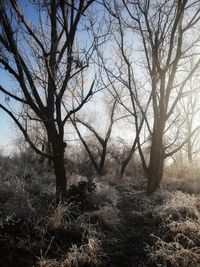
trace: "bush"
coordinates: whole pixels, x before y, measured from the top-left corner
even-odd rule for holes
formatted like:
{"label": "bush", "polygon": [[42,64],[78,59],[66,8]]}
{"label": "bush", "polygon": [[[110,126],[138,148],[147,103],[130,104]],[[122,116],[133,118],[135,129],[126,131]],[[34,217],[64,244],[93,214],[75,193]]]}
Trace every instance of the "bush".
{"label": "bush", "polygon": [[95,205],[92,197],[94,193],[96,188],[96,184],[90,181],[82,181],[75,185],[71,185],[69,189],[68,189],[66,193],[66,197],[69,201],[77,203],[79,205],[79,209],[82,211],[86,211],[90,210],[95,209]]}

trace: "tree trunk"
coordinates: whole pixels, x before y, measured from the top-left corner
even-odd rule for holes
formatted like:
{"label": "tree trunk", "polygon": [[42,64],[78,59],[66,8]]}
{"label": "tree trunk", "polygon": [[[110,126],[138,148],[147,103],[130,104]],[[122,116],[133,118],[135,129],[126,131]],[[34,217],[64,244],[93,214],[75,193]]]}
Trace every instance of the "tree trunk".
{"label": "tree trunk", "polygon": [[191,163],[192,163],[193,158],[192,157],[192,144],[191,139],[190,137],[187,143],[187,147],[188,151],[187,150],[188,156],[188,162]]}
{"label": "tree trunk", "polygon": [[[45,157],[42,155],[41,154],[39,161],[40,164],[43,164],[45,160]],[[43,142],[41,151],[44,152],[45,152],[45,146]]]}
{"label": "tree trunk", "polygon": [[191,138],[193,137],[189,137],[191,135],[192,131],[192,120],[189,120],[187,123],[188,131],[188,135],[189,138],[187,142],[187,150],[188,162],[191,163],[192,163],[193,158],[192,151],[193,149],[192,144],[192,140]]}
{"label": "tree trunk", "polygon": [[102,150],[99,166],[99,175],[103,175],[105,171],[104,169],[105,163],[106,154],[107,150],[107,144],[105,144],[102,146]]}
{"label": "tree trunk", "polygon": [[123,162],[122,163],[120,171],[120,178],[122,179],[124,175],[126,168],[128,165],[128,164],[130,161],[135,151],[136,143],[136,138],[127,156]]}
{"label": "tree trunk", "polygon": [[148,181],[147,191],[148,193],[152,193],[156,191],[157,187],[158,189],[163,176],[164,160],[164,156],[163,139],[163,131],[161,126],[160,130],[158,126],[158,128],[159,130],[154,132],[152,138],[152,142],[150,152],[150,160],[148,169],[147,173]]}
{"label": "tree trunk", "polygon": [[133,153],[129,153],[128,157],[124,160],[121,166],[119,177],[121,179],[123,179],[126,168],[129,162],[132,157]]}
{"label": "tree trunk", "polygon": [[67,181],[66,180],[66,172],[64,162],[64,155],[60,154],[56,156],[55,155],[53,160],[54,164],[54,167],[56,179],[56,192],[58,195],[63,194],[66,190]]}
{"label": "tree trunk", "polygon": [[64,142],[60,140],[60,142],[54,142],[52,143],[53,157],[54,168],[56,179],[56,191],[57,195],[62,195],[64,192],[65,194],[67,184],[66,173],[64,161],[64,156],[65,146],[66,146]]}

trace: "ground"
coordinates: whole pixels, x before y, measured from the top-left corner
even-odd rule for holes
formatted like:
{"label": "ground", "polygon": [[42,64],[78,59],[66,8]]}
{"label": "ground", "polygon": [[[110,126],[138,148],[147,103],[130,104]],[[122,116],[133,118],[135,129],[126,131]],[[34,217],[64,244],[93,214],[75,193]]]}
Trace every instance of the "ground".
{"label": "ground", "polygon": [[200,262],[200,216],[199,193],[188,193],[181,189],[181,181],[175,184],[173,180],[169,181],[153,195],[146,195],[146,182],[144,177],[126,177],[123,181],[110,176],[100,177],[95,177],[90,181],[85,177],[73,174],[71,178],[77,184],[69,188],[65,199],[60,202],[55,199],[55,190],[53,180],[50,173],[43,174],[33,179],[36,175],[31,174],[22,178],[5,174],[1,181],[0,208],[0,266],[7,267],[37,266],[42,267],[71,267],[75,266],[124,267],[166,266],[175,267],[197,267]]}
{"label": "ground", "polygon": [[[108,253],[110,256],[108,260],[107,266],[128,266],[132,267],[137,266],[137,267],[142,266],[148,262],[148,266],[154,266],[148,260],[148,254],[145,250],[146,248],[146,244],[152,244],[154,238],[152,238],[151,234],[157,231],[161,222],[162,222],[161,217],[157,215],[154,215],[154,208],[163,203],[163,199],[161,197],[156,199],[155,196],[147,196],[145,188],[138,187],[133,184],[123,184],[116,187],[119,194],[119,198],[118,200],[117,207],[119,211],[119,222],[118,226],[116,230],[113,234],[112,238],[108,239],[107,246]],[[116,239],[116,243],[108,242]]]}

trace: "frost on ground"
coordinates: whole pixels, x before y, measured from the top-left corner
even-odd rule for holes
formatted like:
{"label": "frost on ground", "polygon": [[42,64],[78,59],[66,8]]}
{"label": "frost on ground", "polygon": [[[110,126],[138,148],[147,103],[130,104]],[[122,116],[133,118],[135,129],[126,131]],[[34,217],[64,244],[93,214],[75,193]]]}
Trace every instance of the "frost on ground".
{"label": "frost on ground", "polygon": [[108,266],[114,267],[129,266],[137,267],[154,266],[197,267],[200,263],[200,214],[199,195],[186,193],[180,189],[161,189],[153,195],[147,195],[145,191],[145,179],[126,177],[122,181],[108,175],[100,178],[89,179],[80,175],[71,175],[69,189],[66,194],[66,198],[59,202],[55,197],[55,189],[51,172],[43,170],[39,175],[35,170],[29,170],[29,175],[20,173],[13,167],[1,173],[0,186],[0,266],[4,267],[35,266],[45,267]]}

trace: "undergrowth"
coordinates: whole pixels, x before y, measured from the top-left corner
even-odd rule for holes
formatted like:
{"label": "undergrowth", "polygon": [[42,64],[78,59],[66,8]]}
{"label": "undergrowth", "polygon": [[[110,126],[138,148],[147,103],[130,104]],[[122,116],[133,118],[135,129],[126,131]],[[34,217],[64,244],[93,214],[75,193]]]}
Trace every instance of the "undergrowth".
{"label": "undergrowth", "polygon": [[198,174],[183,184],[183,178],[172,177],[164,181],[162,190],[158,190],[154,195],[147,195],[145,191],[146,182],[144,177],[126,177],[122,180],[118,180],[114,177],[109,175],[87,179],[87,177],[76,174],[71,174],[67,192],[61,202],[56,198],[54,181],[52,177],[52,171],[48,169],[43,169],[38,165],[34,168],[28,162],[26,167],[11,162],[5,161],[5,169],[0,163],[0,267],[20,267],[24,266],[41,267],[104,267],[108,266],[117,267],[123,266],[152,267],[196,267],[200,265],[200,199],[198,188],[193,189],[191,182],[195,180],[198,185]]}
{"label": "undergrowth", "polygon": [[76,184],[72,184],[67,191],[65,197],[60,201],[56,198],[55,187],[51,179],[47,178],[48,173],[44,171],[38,179],[36,175],[33,180],[26,177],[21,177],[16,174],[12,174],[1,177],[0,182],[0,266],[5,267],[38,266],[53,267],[98,266],[102,266],[101,258],[103,254],[101,243],[104,238],[104,229],[107,229],[117,221],[117,213],[114,207],[116,204],[116,196],[113,201],[107,197],[101,204],[103,197],[103,190],[96,188],[102,188],[98,183],[82,180]]}
{"label": "undergrowth", "polygon": [[152,235],[154,238],[154,245],[147,245],[146,250],[149,254],[149,261],[153,263],[157,266],[184,267],[189,267],[187,266],[195,267],[199,266],[200,262],[200,215],[199,196],[191,195],[177,191],[170,194],[169,195],[164,204],[159,207],[158,212],[162,219],[159,229]]}

